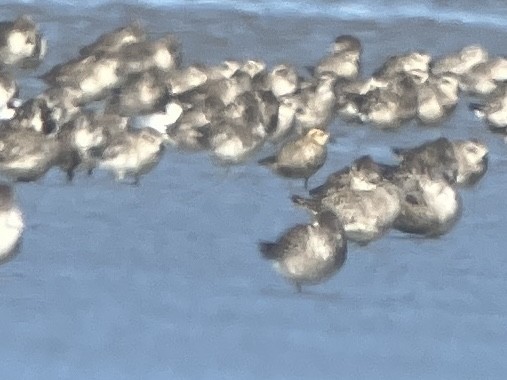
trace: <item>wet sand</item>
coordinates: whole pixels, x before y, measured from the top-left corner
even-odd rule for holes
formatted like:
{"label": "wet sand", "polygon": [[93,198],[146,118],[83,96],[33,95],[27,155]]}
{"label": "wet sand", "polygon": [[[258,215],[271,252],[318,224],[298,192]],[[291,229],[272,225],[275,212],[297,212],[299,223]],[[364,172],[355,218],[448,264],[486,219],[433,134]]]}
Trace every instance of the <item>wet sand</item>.
{"label": "wet sand", "polygon": [[[490,169],[477,188],[463,190],[464,214],[452,232],[438,239],[419,239],[394,232],[364,248],[351,245],[348,261],[337,276],[300,297],[260,258],[256,244],[259,239],[272,239],[288,226],[308,219],[304,212],[290,205],[290,193],[305,194],[300,181],[283,180],[252,162],[226,171],[213,165],[206,154],[184,154],[169,150],[159,166],[142,180],[139,188],[116,184],[102,172],[90,178],[80,174],[70,186],[56,169],[40,182],[15,186],[27,223],[21,254],[0,268],[0,341],[0,373],[12,378],[118,378],[131,379],[204,378],[239,379],[320,378],[503,378],[507,368],[507,317],[505,234],[507,171],[507,146],[468,111],[466,98],[461,101],[452,117],[437,127],[422,127],[412,123],[395,132],[382,132],[370,126],[349,125],[336,118],[331,127],[334,143],[330,146],[327,164],[309,183],[317,186],[330,173],[363,154],[392,163],[389,146],[411,146],[436,137],[479,138],[490,148]],[[291,61],[300,69],[317,61],[337,34],[356,34],[364,44],[363,75],[368,75],[390,55],[416,49],[438,55],[480,42],[493,56],[505,54],[506,29],[413,19],[390,21],[356,21],[291,14],[271,16],[214,9],[148,8],[117,5],[89,9],[65,7],[61,9],[8,5],[2,7],[2,19],[11,19],[22,13],[32,14],[49,40],[47,60],[33,73],[19,72],[22,99],[35,95],[43,88],[37,77],[55,64],[76,56],[79,47],[94,40],[99,34],[138,19],[154,37],[173,31],[182,41],[185,63],[215,63],[226,58],[261,58],[272,64]],[[269,153],[269,146],[259,156]]]}

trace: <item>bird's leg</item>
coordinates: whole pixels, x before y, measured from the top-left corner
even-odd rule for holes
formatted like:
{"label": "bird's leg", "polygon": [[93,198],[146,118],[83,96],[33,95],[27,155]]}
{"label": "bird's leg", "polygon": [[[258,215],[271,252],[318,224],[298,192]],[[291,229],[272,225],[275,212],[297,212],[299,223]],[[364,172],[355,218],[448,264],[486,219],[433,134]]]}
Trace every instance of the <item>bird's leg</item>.
{"label": "bird's leg", "polygon": [[305,190],[308,190],[308,184],[309,178],[305,178],[304,182],[304,186]]}
{"label": "bird's leg", "polygon": [[299,294],[302,293],[302,288],[300,283],[296,282],[295,284],[297,293]]}
{"label": "bird's leg", "polygon": [[68,169],[66,173],[67,178],[67,182],[69,183],[73,183],[72,182],[74,178],[74,168],[70,168],[72,169]]}
{"label": "bird's leg", "polygon": [[126,173],[122,170],[115,172],[116,181],[120,183],[124,181],[125,179]]}

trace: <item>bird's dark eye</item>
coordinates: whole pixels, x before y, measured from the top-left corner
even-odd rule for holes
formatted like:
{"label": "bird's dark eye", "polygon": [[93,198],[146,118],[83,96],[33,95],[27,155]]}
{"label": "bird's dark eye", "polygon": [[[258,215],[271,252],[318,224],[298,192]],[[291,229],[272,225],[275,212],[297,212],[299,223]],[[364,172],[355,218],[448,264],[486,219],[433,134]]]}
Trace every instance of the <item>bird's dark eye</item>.
{"label": "bird's dark eye", "polygon": [[154,137],[149,135],[145,135],[144,138],[151,143],[154,143],[155,142],[155,138]]}
{"label": "bird's dark eye", "polygon": [[478,150],[476,146],[469,146],[465,149],[470,153],[477,154],[478,152]]}

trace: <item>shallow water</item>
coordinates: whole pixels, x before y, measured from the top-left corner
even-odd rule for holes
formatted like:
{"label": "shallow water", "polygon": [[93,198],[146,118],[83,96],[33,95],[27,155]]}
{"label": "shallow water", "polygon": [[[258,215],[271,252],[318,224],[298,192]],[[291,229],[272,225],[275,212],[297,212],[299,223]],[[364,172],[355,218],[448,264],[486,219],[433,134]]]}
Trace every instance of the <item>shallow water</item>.
{"label": "shallow water", "polygon": [[[481,139],[490,148],[490,168],[477,187],[461,191],[464,207],[462,219],[450,233],[438,239],[420,239],[394,232],[366,247],[350,246],[348,261],[337,276],[299,296],[259,257],[256,241],[274,239],[285,228],[308,219],[306,214],[290,205],[289,194],[304,194],[302,182],[282,179],[252,162],[227,171],[212,164],[206,154],[185,154],[169,151],[156,169],[142,179],[140,187],[117,184],[102,172],[90,178],[81,174],[71,186],[56,170],[37,183],[15,185],[27,224],[21,254],[0,267],[0,373],[6,378],[37,379],[173,379],[387,378],[504,379],[507,368],[507,257],[505,253],[505,219],[507,204],[503,199],[507,183],[507,147],[500,136],[492,134],[467,109],[467,99],[462,100],[453,116],[439,127],[421,127],[411,123],[397,132],[383,132],[368,126],[348,125],[337,119],[331,126],[334,139],[325,167],[310,180],[310,185],[320,184],[326,176],[364,153],[390,163],[389,146],[412,146],[440,136]],[[292,62],[301,69],[317,61],[337,34],[356,34],[364,44],[363,75],[368,75],[390,55],[420,48],[436,55],[459,49],[466,44],[481,43],[493,54],[504,55],[507,33],[506,10],[499,1],[483,3],[462,0],[458,9],[437,0],[422,6],[390,8],[382,3],[372,10],[371,2],[345,2],[343,13],[331,2],[284,2],[286,7],[274,7],[275,2],[230,2],[219,6],[214,1],[188,6],[183,1],[166,5],[105,5],[83,8],[47,3],[45,7],[2,3],[2,19],[12,19],[22,12],[31,13],[49,39],[48,59],[33,73],[19,72],[23,99],[37,94],[43,87],[35,77],[76,54],[79,47],[94,40],[99,34],[133,20],[140,20],[155,37],[171,30],[182,40],[185,62],[214,63],[226,58],[263,58],[270,64]],[[258,157],[270,153],[267,147]]]}

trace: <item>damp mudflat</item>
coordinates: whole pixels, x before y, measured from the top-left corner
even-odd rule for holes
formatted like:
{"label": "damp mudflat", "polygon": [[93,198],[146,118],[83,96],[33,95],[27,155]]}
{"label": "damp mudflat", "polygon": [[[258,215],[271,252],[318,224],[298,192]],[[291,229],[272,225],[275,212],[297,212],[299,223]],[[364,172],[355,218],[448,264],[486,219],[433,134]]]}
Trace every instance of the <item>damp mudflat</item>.
{"label": "damp mudflat", "polygon": [[[424,239],[393,232],[363,248],[350,244],[348,260],[340,272],[329,281],[298,294],[259,256],[257,241],[275,239],[285,228],[309,220],[304,211],[291,206],[289,195],[305,193],[302,182],[282,179],[256,164],[256,159],[271,153],[269,146],[244,165],[225,169],[214,165],[206,153],[190,154],[169,150],[158,167],[142,179],[139,187],[116,183],[106,174],[80,175],[69,185],[63,174],[54,169],[42,181],[14,186],[27,223],[20,254],[0,268],[0,371],[3,378],[32,379],[263,379],[411,378],[426,379],[504,378],[507,368],[507,274],[506,233],[507,146],[502,137],[491,133],[466,107],[471,98],[463,98],[452,117],[436,128],[410,124],[394,132],[382,132],[370,126],[349,125],[337,119],[331,125],[332,141],[325,166],[310,181],[310,186],[320,184],[327,175],[366,153],[383,162],[393,162],[390,146],[412,146],[437,137],[478,138],[490,147],[490,170],[475,188],[461,190],[464,212],[453,231],[437,239]],[[337,34],[355,34],[364,44],[362,75],[368,75],[390,55],[420,48],[436,56],[479,42],[494,56],[507,53],[507,16],[501,1],[489,1],[480,7],[464,0],[452,8],[430,1],[426,9],[414,1],[413,13],[407,5],[367,12],[375,5],[362,0],[353,12],[329,2],[311,3],[287,2],[291,6],[270,8],[269,1],[186,6],[184,2],[161,5],[96,4],[92,7],[53,3],[42,5],[1,3],[2,19],[12,19],[22,13],[31,13],[50,42],[46,61],[34,72],[18,71],[22,99],[38,94],[44,86],[35,77],[54,65],[76,55],[79,47],[96,39],[99,34],[138,19],[154,37],[173,31],[182,41],[185,63],[215,63],[227,58],[259,58],[271,65],[290,61],[300,69],[319,60]]]}

